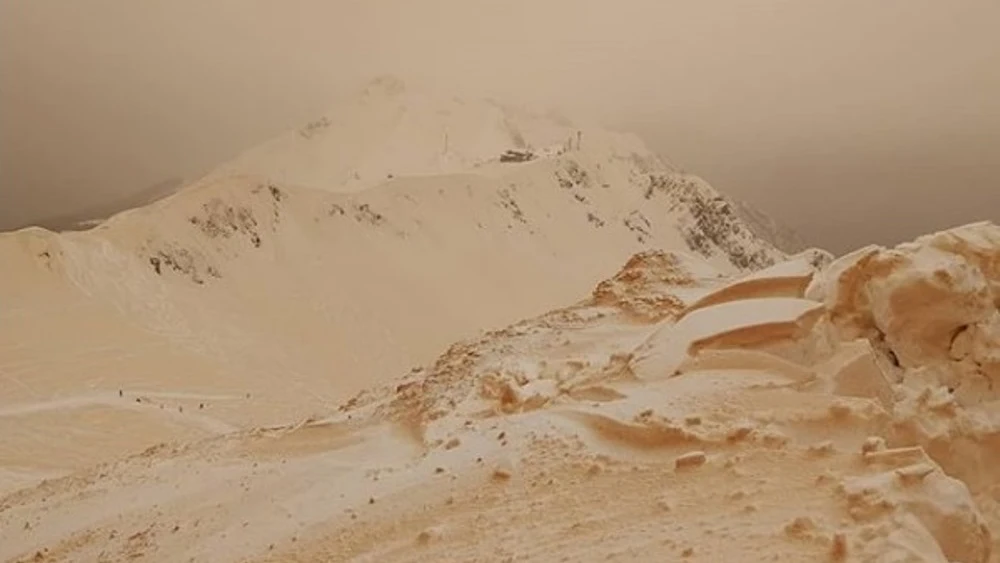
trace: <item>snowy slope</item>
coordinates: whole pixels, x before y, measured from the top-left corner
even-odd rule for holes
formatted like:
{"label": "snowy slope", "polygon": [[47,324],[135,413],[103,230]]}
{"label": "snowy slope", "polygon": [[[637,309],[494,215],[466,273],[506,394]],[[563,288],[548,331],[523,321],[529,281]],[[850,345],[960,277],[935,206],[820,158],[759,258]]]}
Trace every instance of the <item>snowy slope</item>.
{"label": "snowy slope", "polygon": [[[642,252],[586,298],[518,323],[452,344],[435,359],[311,417],[305,412],[278,426],[236,430],[197,440],[174,431],[176,440],[5,495],[0,492],[0,559],[16,561],[393,561],[831,561],[996,562],[1000,521],[997,412],[1000,228],[983,222],[938,233],[892,249],[873,247],[835,261],[812,251],[762,272],[722,277],[702,261],[669,252]],[[130,414],[128,434],[152,430],[136,415],[144,410],[175,422],[221,423],[220,404],[251,411],[255,399],[163,394],[140,396],[104,397],[105,414],[92,407],[78,427],[21,444],[17,454],[32,464],[53,463],[52,442],[83,441],[110,450],[94,440],[94,429]],[[5,446],[49,407],[65,416],[80,405],[66,398],[1,410],[20,424],[5,428]],[[80,451],[71,442],[58,451],[65,456]]]}
{"label": "snowy slope", "polygon": [[[73,451],[53,468],[75,467],[167,437],[197,436],[253,424],[268,424],[327,408],[344,397],[431,358],[442,347],[469,334],[538,314],[574,295],[582,295],[629,256],[648,249],[668,249],[701,260],[721,275],[765,267],[784,255],[757,237],[706,183],[669,170],[634,137],[594,130],[581,133],[554,120],[501,112],[494,104],[442,103],[477,109],[445,115],[422,106],[405,106],[405,118],[384,108],[399,106],[400,93],[384,84],[358,101],[368,113],[342,113],[352,126],[331,125],[309,139],[297,133],[251,151],[260,170],[285,170],[262,177],[227,165],[224,170],[149,206],[121,213],[92,230],[59,234],[33,229],[0,235],[0,258],[7,271],[0,279],[0,341],[11,343],[0,361],[9,387],[0,400],[0,409],[30,409],[30,419],[0,417],[0,429],[11,437],[2,448],[8,456],[41,439],[57,451]],[[443,129],[455,137],[451,160],[434,160],[440,154],[417,140],[436,138]],[[126,414],[105,404],[120,392],[138,397]],[[361,169],[360,182],[335,185],[336,173]],[[92,432],[83,440],[68,439],[84,418]],[[124,422],[147,430],[126,436],[115,431]],[[499,158],[509,150],[531,151],[531,158]]]}

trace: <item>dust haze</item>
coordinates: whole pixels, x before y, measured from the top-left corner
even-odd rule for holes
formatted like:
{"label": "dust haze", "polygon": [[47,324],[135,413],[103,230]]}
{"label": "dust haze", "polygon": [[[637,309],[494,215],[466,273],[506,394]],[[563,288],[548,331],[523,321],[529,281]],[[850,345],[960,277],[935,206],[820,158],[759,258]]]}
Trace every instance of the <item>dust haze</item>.
{"label": "dust haze", "polygon": [[803,234],[807,242],[838,252],[869,242],[891,244],[922,233],[980,219],[1000,219],[1000,194],[993,165],[1000,153],[1000,41],[995,31],[1000,4],[990,1],[787,2],[597,1],[339,0],[182,0],[111,1],[2,0],[0,22],[0,229],[6,230],[100,208],[196,177],[246,148],[310,119],[375,75],[389,73],[461,95],[487,96],[592,116],[612,126],[635,130],[657,151],[721,189],[750,202]]}

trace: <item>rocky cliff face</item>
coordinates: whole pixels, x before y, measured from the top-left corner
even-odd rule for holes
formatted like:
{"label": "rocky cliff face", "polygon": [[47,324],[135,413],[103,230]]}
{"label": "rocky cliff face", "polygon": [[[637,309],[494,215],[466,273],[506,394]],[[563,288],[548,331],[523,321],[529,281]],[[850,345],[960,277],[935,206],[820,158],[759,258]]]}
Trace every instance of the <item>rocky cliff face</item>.
{"label": "rocky cliff face", "polygon": [[891,249],[870,247],[837,260],[816,249],[788,258],[756,231],[768,225],[697,178],[671,170],[632,137],[509,116],[496,106],[445,104],[446,118],[407,103],[402,85],[387,81],[368,91],[358,114],[321,119],[259,153],[257,172],[211,177],[150,206],[125,212],[88,231],[56,234],[38,229],[0,235],[0,378],[0,560],[423,561],[478,560],[489,554],[508,560],[899,561],[990,563],[1000,517],[1000,229],[986,223],[961,227]]}
{"label": "rocky cliff face", "polygon": [[[774,256],[754,243],[758,240],[763,240],[740,212],[739,207],[732,201],[713,189],[698,177],[685,174],[673,173],[669,174],[650,175],[645,197],[651,199],[661,194],[672,200],[672,209],[685,211],[680,220],[679,227],[689,248],[707,258],[720,252],[735,266],[742,269],[760,269],[774,264]],[[776,247],[769,239],[768,243]]]}

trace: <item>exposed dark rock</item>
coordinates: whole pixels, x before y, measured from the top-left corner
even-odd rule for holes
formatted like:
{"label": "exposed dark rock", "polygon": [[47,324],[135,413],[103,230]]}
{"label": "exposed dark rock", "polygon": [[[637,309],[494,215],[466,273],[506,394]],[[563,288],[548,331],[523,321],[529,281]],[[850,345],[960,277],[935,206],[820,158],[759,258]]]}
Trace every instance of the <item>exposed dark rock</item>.
{"label": "exposed dark rock", "polygon": [[311,138],[323,130],[329,127],[332,123],[327,117],[323,117],[307,124],[298,132],[300,136],[307,139]]}
{"label": "exposed dark rock", "polygon": [[500,162],[505,163],[518,163],[527,162],[535,159],[535,155],[529,150],[517,150],[512,149],[508,150],[500,156]]}
{"label": "exposed dark rock", "polygon": [[499,190],[501,206],[508,210],[510,212],[514,219],[524,224],[528,223],[523,212],[516,201],[513,196],[512,189],[517,189],[513,185],[511,189],[504,188]]}
{"label": "exposed dark rock", "polygon": [[637,240],[641,243],[645,243],[647,239],[651,237],[651,232],[652,226],[646,217],[639,210],[633,210],[623,220],[623,224],[636,235]]}
{"label": "exposed dark rock", "polygon": [[221,274],[213,267],[186,249],[178,248],[169,248],[156,251],[155,255],[149,258],[149,263],[158,275],[162,275],[165,268],[189,278],[194,283],[201,285],[205,284],[204,274],[216,278],[221,278]]}
{"label": "exposed dark rock", "polygon": [[363,204],[355,205],[354,209],[355,211],[354,218],[359,222],[365,222],[376,226],[384,223],[385,219],[383,215],[371,209],[370,205],[366,203]]}
{"label": "exposed dark rock", "polygon": [[575,187],[586,188],[591,187],[591,182],[588,173],[578,164],[571,160],[566,160],[562,169],[556,171],[555,176],[561,188],[566,189],[571,189]]}
{"label": "exposed dark rock", "polygon": [[229,238],[237,234],[242,234],[246,236],[254,247],[260,247],[262,242],[258,229],[258,223],[253,214],[253,210],[248,207],[235,207],[228,205],[220,199],[213,199],[203,205],[204,216],[194,216],[189,218],[189,222],[198,227],[202,233],[211,238]]}
{"label": "exposed dark rock", "polygon": [[605,227],[605,221],[592,212],[587,212],[587,220],[598,228]]}
{"label": "exposed dark rock", "polygon": [[274,185],[269,185],[268,188],[271,195],[275,202],[279,202],[283,199],[284,195],[281,189]]}
{"label": "exposed dark rock", "polygon": [[761,239],[750,228],[732,201],[720,195],[695,177],[678,174],[650,174],[644,197],[648,200],[663,194],[672,200],[671,209],[685,211],[689,219],[682,218],[679,226],[686,242],[690,249],[706,257],[714,255],[717,249],[722,250],[733,265],[743,269],[758,269],[772,265],[774,261],[768,250],[759,244]]}

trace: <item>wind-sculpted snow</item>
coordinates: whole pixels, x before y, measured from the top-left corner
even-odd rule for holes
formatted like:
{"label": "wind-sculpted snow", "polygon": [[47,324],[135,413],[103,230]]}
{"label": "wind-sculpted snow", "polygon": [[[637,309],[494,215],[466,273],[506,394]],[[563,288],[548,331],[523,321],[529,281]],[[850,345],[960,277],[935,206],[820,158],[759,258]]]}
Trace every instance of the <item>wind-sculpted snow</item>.
{"label": "wind-sculpted snow", "polygon": [[1000,314],[997,310],[998,294],[997,277],[1000,273],[1000,227],[986,223],[980,223],[924,237],[891,250],[871,247],[845,257],[832,264],[825,275],[816,280],[808,293],[826,303],[834,325],[841,334],[862,335],[878,341],[902,373],[918,373],[948,387],[963,404],[1000,399]]}
{"label": "wind-sculpted snow", "polygon": [[[0,559],[7,561],[816,561],[996,563],[1000,522],[1000,360],[1000,230],[990,223],[966,225],[890,249],[873,246],[837,259],[816,248],[788,257],[754,235],[730,204],[700,181],[671,171],[628,139],[490,113],[483,140],[471,145],[472,125],[448,140],[467,162],[434,168],[424,145],[407,157],[400,147],[441,123],[403,103],[406,86],[387,80],[371,87],[358,107],[384,107],[387,95],[401,114],[370,113],[386,121],[340,160],[290,174],[315,183],[342,169],[392,175],[365,187],[292,185],[275,172],[296,159],[281,142],[256,175],[214,175],[163,201],[118,215],[90,231],[57,234],[35,229],[0,236],[0,382]],[[317,143],[306,160],[327,154],[345,123],[329,116],[296,131],[294,145]],[[468,108],[445,120],[448,129],[479,113]]]}
{"label": "wind-sculpted snow", "polygon": [[[986,365],[999,341],[979,336],[996,311],[986,288],[993,287],[992,224],[944,232],[892,250],[875,248],[830,263],[822,253],[807,252],[758,273],[726,275],[692,257],[668,252],[641,252],[583,301],[453,345],[436,360],[392,382],[371,386],[326,414],[299,418],[299,422],[244,430],[220,427],[226,411],[251,413],[254,400],[243,396],[132,391],[3,408],[0,417],[31,428],[44,413],[98,407],[144,415],[169,411],[176,424],[200,423],[202,434],[174,434],[171,442],[32,487],[14,466],[5,470],[17,490],[0,499],[0,553],[7,560],[127,560],[300,561],[333,560],[420,561],[501,557],[531,561],[572,560],[719,560],[995,562],[999,504],[1000,416],[986,386],[972,394],[969,363]],[[938,339],[954,323],[972,323],[955,343]],[[30,249],[54,248],[41,238],[30,241]],[[943,311],[928,296],[952,304]],[[25,450],[43,451],[23,440]]]}
{"label": "wind-sculpted snow", "polygon": [[[741,271],[719,246],[707,265],[689,252],[680,223],[689,210],[672,197],[644,198],[649,175],[674,173],[634,136],[573,126],[565,121],[484,102],[434,98],[384,79],[328,118],[260,148],[166,198],[116,215],[87,231],[56,233],[34,229],[0,235],[4,272],[0,279],[0,342],[0,368],[7,383],[0,407],[19,408],[52,398],[87,397],[71,414],[32,410],[32,422],[8,419],[13,437],[0,446],[0,457],[18,465],[18,478],[76,469],[148,444],[174,432],[203,432],[202,422],[177,425],[195,411],[209,410],[226,425],[271,424],[328,406],[429,358],[453,341],[485,327],[501,326],[552,309],[568,295],[581,296],[634,253],[668,251],[700,278]],[[638,322],[665,318],[658,305],[672,301],[677,312],[690,303],[667,292],[623,290],[613,284],[594,299],[629,303]],[[151,428],[129,436],[115,431],[116,409],[89,400],[95,394],[131,397],[129,424]],[[148,393],[161,391],[243,397],[220,405],[191,400],[153,400]],[[733,243],[747,252],[779,259],[785,256],[765,240],[744,237]],[[91,412],[106,420],[76,441],[46,440],[48,432],[67,437]],[[60,461],[38,464],[25,458],[23,443],[38,442],[38,457]],[[361,183],[333,174],[350,169],[363,171]],[[447,132],[448,150],[424,141]],[[531,158],[510,158],[510,151],[530,152]],[[163,418],[160,409],[182,417]]]}
{"label": "wind-sculpted snow", "polygon": [[[939,341],[940,323],[983,323],[991,303],[981,289],[992,285],[991,255],[983,245],[961,246],[955,240],[988,241],[992,225],[940,234],[893,250],[874,248],[832,263],[816,251],[791,258],[765,271],[727,276],[689,256],[664,252],[640,252],[584,301],[451,346],[439,359],[389,384],[373,386],[343,404],[332,417],[314,416],[293,424],[238,431],[186,445],[165,445],[6,496],[0,503],[3,555],[14,560],[100,559],[301,561],[369,558],[390,561],[474,559],[493,554],[542,561],[556,556],[582,560],[670,558],[697,560],[992,561],[996,528],[1000,421],[989,396],[967,401],[941,381],[965,381],[965,357],[982,358],[997,343],[968,337],[966,357]],[[222,421],[221,404],[249,411],[250,398],[144,392],[74,399],[82,405],[133,404],[132,413],[155,412],[170,401],[187,401],[175,420]],[[72,406],[67,401],[0,410],[0,416],[22,418]],[[914,287],[952,303],[953,318],[930,306],[912,307]],[[927,347],[899,347],[909,335]],[[949,241],[946,261],[933,242]],[[31,248],[54,248],[37,238]]]}

